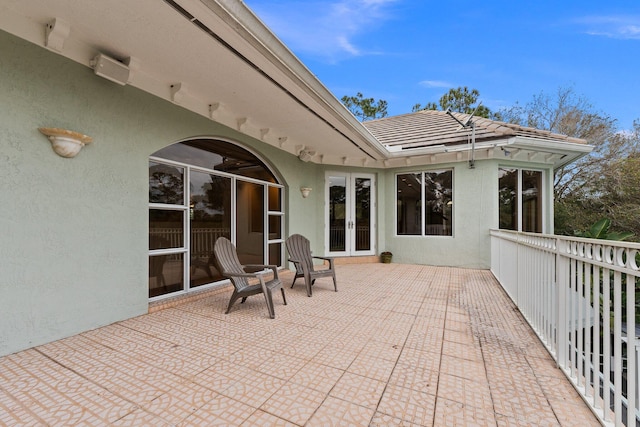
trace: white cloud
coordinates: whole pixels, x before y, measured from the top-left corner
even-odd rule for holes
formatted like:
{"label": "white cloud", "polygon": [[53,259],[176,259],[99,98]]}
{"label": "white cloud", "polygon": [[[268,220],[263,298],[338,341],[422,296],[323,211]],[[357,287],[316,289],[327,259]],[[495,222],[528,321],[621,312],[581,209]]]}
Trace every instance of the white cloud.
{"label": "white cloud", "polygon": [[422,86],[429,88],[451,88],[456,86],[456,85],[450,82],[438,80],[425,80],[418,83]]}
{"label": "white cloud", "polygon": [[400,0],[359,0],[307,1],[283,0],[279,1],[247,0],[247,4],[292,50],[324,58],[332,62],[349,57],[378,53],[357,42],[358,38],[376,30],[377,27],[392,18],[390,6]]}
{"label": "white cloud", "polygon": [[640,40],[640,16],[592,16],[580,18],[577,22],[585,27],[584,32],[590,35],[621,39],[629,39]]}

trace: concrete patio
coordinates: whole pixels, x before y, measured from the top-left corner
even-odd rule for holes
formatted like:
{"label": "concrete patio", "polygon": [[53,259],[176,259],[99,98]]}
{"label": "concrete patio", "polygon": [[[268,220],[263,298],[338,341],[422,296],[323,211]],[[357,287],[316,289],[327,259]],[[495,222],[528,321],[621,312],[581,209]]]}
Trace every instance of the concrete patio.
{"label": "concrete patio", "polygon": [[236,305],[229,315],[224,314],[231,290],[226,288],[172,307],[0,358],[0,425],[88,425],[208,426],[217,425],[266,426],[576,426],[600,425],[488,271],[396,264],[363,264],[338,266],[338,293],[333,292],[330,278],[317,280],[313,297],[308,299],[302,283],[289,290],[292,273],[283,273],[289,305],[283,306],[280,294],[274,295],[276,320],[269,320],[263,297],[250,297],[244,305]]}

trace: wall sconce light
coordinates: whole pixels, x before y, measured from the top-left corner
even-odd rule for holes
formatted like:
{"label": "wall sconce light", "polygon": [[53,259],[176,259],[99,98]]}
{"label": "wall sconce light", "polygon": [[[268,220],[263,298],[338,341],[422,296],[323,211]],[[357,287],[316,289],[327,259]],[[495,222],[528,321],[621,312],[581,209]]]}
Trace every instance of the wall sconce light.
{"label": "wall sconce light", "polygon": [[37,129],[48,138],[52,145],[54,152],[62,157],[69,158],[75,157],[84,146],[93,141],[92,137],[76,132],[58,128],[43,128],[45,127]]}
{"label": "wall sconce light", "polygon": [[300,190],[303,198],[307,198],[312,190],[312,188],[310,187],[301,187]]}

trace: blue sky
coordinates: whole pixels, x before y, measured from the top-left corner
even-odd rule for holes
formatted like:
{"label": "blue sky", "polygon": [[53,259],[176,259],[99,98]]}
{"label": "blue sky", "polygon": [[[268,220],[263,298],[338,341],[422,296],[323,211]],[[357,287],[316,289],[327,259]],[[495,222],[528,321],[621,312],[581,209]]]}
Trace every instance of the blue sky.
{"label": "blue sky", "polygon": [[597,111],[615,118],[619,129],[630,129],[634,119],[640,119],[640,0],[581,1],[568,0],[508,1],[354,0],[244,0],[247,4],[323,83],[337,98],[362,92],[365,96],[388,101],[388,115],[407,114],[415,103],[435,102],[452,87],[465,86],[479,90],[483,104],[495,111],[516,103],[525,104],[542,91],[553,96],[559,88],[572,87],[577,94],[587,99]]}

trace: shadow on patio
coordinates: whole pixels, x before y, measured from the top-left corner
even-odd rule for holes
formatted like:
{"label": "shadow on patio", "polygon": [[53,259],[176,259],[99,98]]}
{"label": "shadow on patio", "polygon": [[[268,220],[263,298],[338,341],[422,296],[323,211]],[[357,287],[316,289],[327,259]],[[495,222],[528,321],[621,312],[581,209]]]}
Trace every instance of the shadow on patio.
{"label": "shadow on patio", "polygon": [[217,425],[272,426],[276,425],[337,426],[446,426],[461,425],[521,426],[540,425],[583,426],[599,424],[488,271],[396,264],[339,265],[338,270],[338,293],[333,292],[331,278],[317,280],[313,297],[308,299],[302,283],[289,290],[292,273],[283,273],[289,305],[283,306],[280,294],[274,295],[276,319],[270,321],[262,295],[249,298],[243,307],[237,304],[229,315],[224,314],[231,291],[227,288],[190,302],[0,358],[0,425]]}

